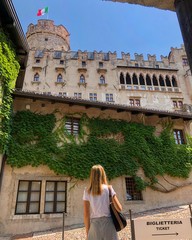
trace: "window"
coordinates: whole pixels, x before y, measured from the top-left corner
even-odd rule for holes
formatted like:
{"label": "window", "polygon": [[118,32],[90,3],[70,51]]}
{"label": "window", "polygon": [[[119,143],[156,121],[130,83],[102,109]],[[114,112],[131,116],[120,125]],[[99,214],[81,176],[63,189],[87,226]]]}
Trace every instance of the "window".
{"label": "window", "polygon": [[160,86],[165,86],[164,78],[163,78],[160,74],[159,79]]}
{"label": "window", "polygon": [[74,93],[74,97],[80,99],[82,98],[82,93]]}
{"label": "window", "polygon": [[124,76],[122,72],[120,75],[120,84],[125,84]]}
{"label": "window", "polygon": [[97,93],[89,93],[89,99],[92,101],[97,101]]}
{"label": "window", "polygon": [[155,65],[156,68],[159,68],[159,65]]}
{"label": "window", "polygon": [[189,62],[188,64],[188,59],[186,58],[182,58],[183,67],[184,66],[188,66]]}
{"label": "window", "polygon": [[139,81],[140,85],[145,85],[145,83],[144,78],[142,74],[140,74],[139,77]]}
{"label": "window", "polygon": [[125,178],[126,188],[126,197],[127,201],[138,200],[143,200],[142,197],[141,191],[136,190],[136,186],[135,181],[132,177],[127,177]]}
{"label": "window", "polygon": [[99,62],[99,68],[103,68],[103,62]]}
{"label": "window", "polygon": [[174,87],[178,87],[177,82],[175,76],[172,76],[172,86]]}
{"label": "window", "polygon": [[73,118],[67,118],[65,123],[65,127],[68,133],[72,135],[78,135],[79,131],[79,119]]}
{"label": "window", "polygon": [[41,181],[24,181],[20,180],[19,182],[18,189],[17,197],[15,214],[36,214],[40,212],[40,201],[41,185]]}
{"label": "window", "polygon": [[106,101],[109,102],[113,102],[113,94],[106,94]]}
{"label": "window", "polygon": [[58,74],[57,78],[57,82],[62,82],[63,81],[62,74]]}
{"label": "window", "polygon": [[54,55],[53,57],[57,59],[60,59],[62,55],[62,51],[56,51],[55,50]]}
{"label": "window", "polygon": [[153,85],[152,84],[151,78],[147,73],[146,78],[146,84],[149,86]]}
{"label": "window", "polygon": [[48,41],[48,38],[45,38],[45,41]]}
{"label": "window", "polygon": [[64,60],[60,60],[60,64],[64,65],[62,64],[64,64]]}
{"label": "window", "polygon": [[176,144],[185,144],[184,135],[182,130],[174,129],[173,131],[174,137]]}
{"label": "window", "polygon": [[67,182],[65,181],[48,181],[46,182],[45,199],[45,208],[44,212],[47,213],[59,213],[66,212],[67,193]]}
{"label": "window", "polygon": [[65,96],[63,97],[67,96],[67,93],[66,92],[58,92],[60,93],[57,95],[61,96]]}
{"label": "window", "polygon": [[140,106],[140,99],[129,99],[129,102],[130,106]]}
{"label": "window", "polygon": [[166,85],[167,87],[171,87],[171,83],[170,79],[168,75],[167,74],[165,79]]}
{"label": "window", "polygon": [[42,58],[44,54],[43,51],[39,50],[38,49],[35,53],[35,58]]}
{"label": "window", "polygon": [[183,101],[181,100],[173,100],[173,107],[176,108],[182,109],[183,105]]}
{"label": "window", "polygon": [[86,62],[84,61],[82,61],[82,67],[86,67]]}
{"label": "window", "polygon": [[158,86],[158,81],[155,75],[154,74],[152,78],[153,84],[154,86]]}
{"label": "window", "polygon": [[100,77],[100,84],[105,84],[105,78],[102,74]]}
{"label": "window", "polygon": [[85,78],[83,74],[80,76],[80,78],[79,82],[81,83],[85,83]]}
{"label": "window", "polygon": [[40,63],[40,59],[36,59],[36,63]]}
{"label": "window", "polygon": [[135,67],[139,67],[139,64],[137,63],[135,63]]}
{"label": "window", "polygon": [[34,76],[34,81],[37,82],[39,81],[39,74],[37,72]]}
{"label": "window", "polygon": [[131,78],[128,72],[126,75],[126,84],[131,84]]}
{"label": "window", "polygon": [[132,78],[133,82],[134,85],[138,85],[138,79],[136,74],[134,73]]}

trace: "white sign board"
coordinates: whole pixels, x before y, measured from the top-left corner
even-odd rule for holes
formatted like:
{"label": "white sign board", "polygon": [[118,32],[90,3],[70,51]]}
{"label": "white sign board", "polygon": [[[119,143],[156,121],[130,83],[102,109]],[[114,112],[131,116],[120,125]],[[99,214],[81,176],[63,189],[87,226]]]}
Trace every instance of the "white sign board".
{"label": "white sign board", "polygon": [[192,240],[192,229],[190,217],[186,219],[156,219],[135,219],[133,220],[134,224],[135,240]]}

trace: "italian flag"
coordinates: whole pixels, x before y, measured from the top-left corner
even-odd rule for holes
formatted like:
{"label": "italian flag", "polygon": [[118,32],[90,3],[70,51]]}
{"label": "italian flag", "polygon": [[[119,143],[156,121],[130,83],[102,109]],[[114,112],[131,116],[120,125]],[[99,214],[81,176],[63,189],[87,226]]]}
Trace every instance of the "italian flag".
{"label": "italian flag", "polygon": [[48,7],[44,7],[46,8],[40,9],[38,10],[37,15],[37,16],[41,16],[47,13],[48,13]]}

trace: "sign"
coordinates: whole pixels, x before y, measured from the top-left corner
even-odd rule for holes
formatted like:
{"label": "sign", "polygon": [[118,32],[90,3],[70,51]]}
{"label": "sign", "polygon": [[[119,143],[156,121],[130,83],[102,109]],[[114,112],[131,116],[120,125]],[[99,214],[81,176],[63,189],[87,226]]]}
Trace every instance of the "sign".
{"label": "sign", "polygon": [[155,219],[136,219],[132,220],[134,224],[134,228],[135,238],[134,240],[192,240],[192,231],[191,220],[192,219],[189,218],[185,219]]}

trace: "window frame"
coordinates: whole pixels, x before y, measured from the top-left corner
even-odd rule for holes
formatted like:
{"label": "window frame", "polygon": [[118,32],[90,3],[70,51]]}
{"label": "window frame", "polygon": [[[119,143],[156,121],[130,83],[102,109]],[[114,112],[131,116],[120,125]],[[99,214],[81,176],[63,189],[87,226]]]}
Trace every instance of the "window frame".
{"label": "window frame", "polygon": [[[135,181],[133,177],[125,177],[125,181],[126,193],[126,201],[143,201],[143,198],[142,191],[140,191],[136,190],[136,185]],[[130,184],[132,185],[129,185]]]}
{"label": "window frame", "polygon": [[[73,136],[77,136],[79,135],[80,127],[80,119],[78,118],[70,117],[66,117],[65,126],[65,128],[68,134]],[[78,128],[77,133],[74,129],[75,123],[77,123]],[[69,128],[67,128],[66,125],[68,121],[68,125],[71,127]],[[70,124],[69,122],[70,119]]]}
{"label": "window frame", "polygon": [[175,142],[175,143],[179,145],[186,144],[186,139],[185,138],[184,131],[181,129],[173,129],[173,134]]}
{"label": "window frame", "polygon": [[[44,214],[57,214],[65,212],[66,214],[67,210],[67,181],[47,180],[45,184],[45,191],[44,208]],[[63,193],[64,191],[65,197],[66,198],[62,201],[57,200],[57,194],[59,193]],[[64,211],[57,211],[57,204],[63,202],[64,204]],[[54,183],[54,190],[49,190],[49,191],[46,189],[47,185],[47,183]],[[49,193],[53,193],[53,200],[51,201],[47,201],[46,198],[46,194]],[[46,211],[46,203],[52,203],[53,205],[52,207],[53,211]],[[58,183],[62,183],[60,182],[65,183],[65,188],[62,192],[61,190],[58,190]]]}
{"label": "window frame", "polygon": [[[27,215],[36,214],[40,214],[41,197],[42,181],[40,180],[19,180],[18,184],[17,193],[15,208],[15,215]],[[18,214],[17,209],[18,203],[26,203],[26,207],[25,212],[19,213]],[[31,204],[36,202],[37,204],[38,202],[38,211],[36,212],[29,212]],[[22,193],[20,192],[27,193],[27,200],[25,201],[18,201],[19,193]],[[33,201],[30,199],[33,192],[38,192],[39,194],[39,200],[37,201]],[[28,182],[28,186],[27,190],[19,190],[21,181],[22,182]],[[32,183],[34,183],[35,182],[39,182],[40,186],[39,192],[38,190],[32,190]]]}

